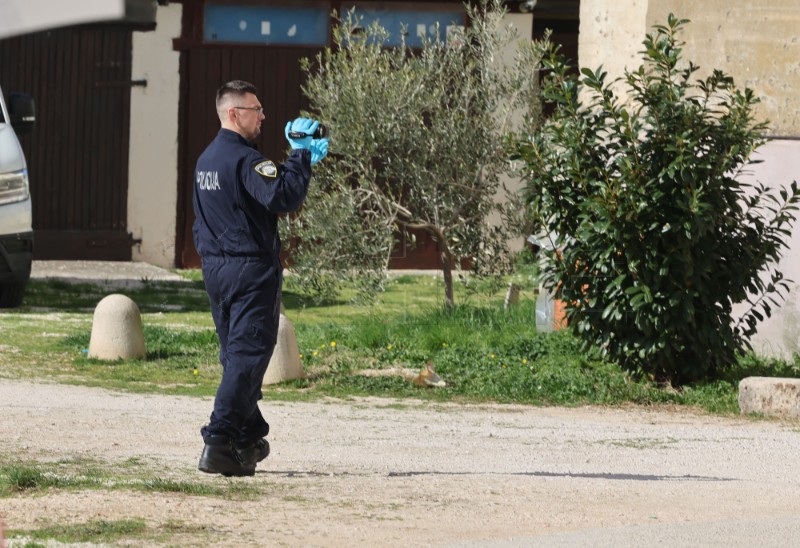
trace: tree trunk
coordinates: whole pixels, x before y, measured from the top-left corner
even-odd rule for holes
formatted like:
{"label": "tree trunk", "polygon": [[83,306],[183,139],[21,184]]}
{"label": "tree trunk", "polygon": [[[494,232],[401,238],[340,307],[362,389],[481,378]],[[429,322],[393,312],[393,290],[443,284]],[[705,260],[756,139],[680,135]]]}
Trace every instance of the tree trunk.
{"label": "tree trunk", "polygon": [[438,245],[439,249],[441,265],[445,287],[445,305],[448,310],[450,310],[454,307],[453,284],[452,270],[453,266],[453,257],[446,245],[444,245],[440,239]]}
{"label": "tree trunk", "polygon": [[[449,311],[454,307],[453,284],[452,271],[454,264],[454,258],[447,245],[445,235],[441,228],[431,223],[413,223],[403,219],[398,219],[395,221],[402,224],[408,229],[422,229],[432,236],[437,245],[443,277],[445,285],[445,306]],[[401,212],[404,217],[411,218],[411,213],[403,207]]]}

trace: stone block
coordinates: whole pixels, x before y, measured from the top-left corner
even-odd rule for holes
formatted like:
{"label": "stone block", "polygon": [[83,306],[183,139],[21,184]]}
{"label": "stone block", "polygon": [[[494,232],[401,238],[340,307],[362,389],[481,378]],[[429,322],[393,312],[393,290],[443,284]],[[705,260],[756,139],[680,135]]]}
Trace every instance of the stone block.
{"label": "stone block", "polygon": [[283,313],[280,316],[276,345],[269,363],[263,382],[263,384],[274,384],[288,380],[302,378],[304,374],[302,366],[294,329],[292,324]]}
{"label": "stone block", "polygon": [[143,359],[146,355],[145,344],[139,308],[129,297],[119,294],[111,294],[102,299],[95,308],[88,354],[89,357],[106,360],[127,359]]}
{"label": "stone block", "polygon": [[757,413],[769,416],[800,418],[800,379],[786,378],[754,377],[747,377],[739,382],[739,405],[741,414]]}
{"label": "stone block", "polygon": [[517,305],[519,301],[520,287],[512,282],[510,282],[508,286],[504,302],[504,309],[507,310],[511,307]]}

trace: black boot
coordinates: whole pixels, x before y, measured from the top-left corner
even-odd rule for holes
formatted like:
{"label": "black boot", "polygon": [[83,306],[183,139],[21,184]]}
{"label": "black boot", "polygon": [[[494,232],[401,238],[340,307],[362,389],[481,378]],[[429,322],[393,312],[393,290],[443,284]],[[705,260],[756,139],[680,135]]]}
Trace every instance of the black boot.
{"label": "black boot", "polygon": [[233,476],[253,476],[255,473],[255,462],[245,462],[234,448],[229,438],[225,436],[220,436],[214,435],[206,437],[206,442],[199,461],[198,468],[199,470],[207,473],[218,474],[228,477]]}
{"label": "black boot", "polygon": [[250,464],[255,465],[266,458],[270,452],[270,447],[268,441],[264,437],[246,446],[236,446],[235,450],[242,462],[249,465]]}

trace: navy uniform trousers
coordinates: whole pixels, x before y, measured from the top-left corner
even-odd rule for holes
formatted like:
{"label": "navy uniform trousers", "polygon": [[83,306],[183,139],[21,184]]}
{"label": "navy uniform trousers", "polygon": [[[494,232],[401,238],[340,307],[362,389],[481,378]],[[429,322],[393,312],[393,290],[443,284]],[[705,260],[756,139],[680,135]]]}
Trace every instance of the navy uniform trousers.
{"label": "navy uniform trousers", "polygon": [[262,416],[257,403],[262,397],[262,382],[276,343],[280,311],[282,277],[281,268],[272,261],[251,257],[203,257],[202,270],[220,345],[220,361],[223,371],[210,422],[200,430],[207,443],[209,435],[226,435],[238,446],[248,445],[268,434],[269,426]]}

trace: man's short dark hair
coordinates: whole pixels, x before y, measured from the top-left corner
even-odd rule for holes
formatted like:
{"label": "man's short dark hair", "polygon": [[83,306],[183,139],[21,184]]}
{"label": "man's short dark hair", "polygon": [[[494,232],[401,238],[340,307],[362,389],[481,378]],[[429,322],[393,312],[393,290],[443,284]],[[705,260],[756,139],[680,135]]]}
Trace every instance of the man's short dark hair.
{"label": "man's short dark hair", "polygon": [[216,105],[218,109],[226,96],[242,97],[247,93],[257,94],[257,90],[255,86],[248,82],[240,80],[233,80],[223,85],[217,90],[216,99]]}

